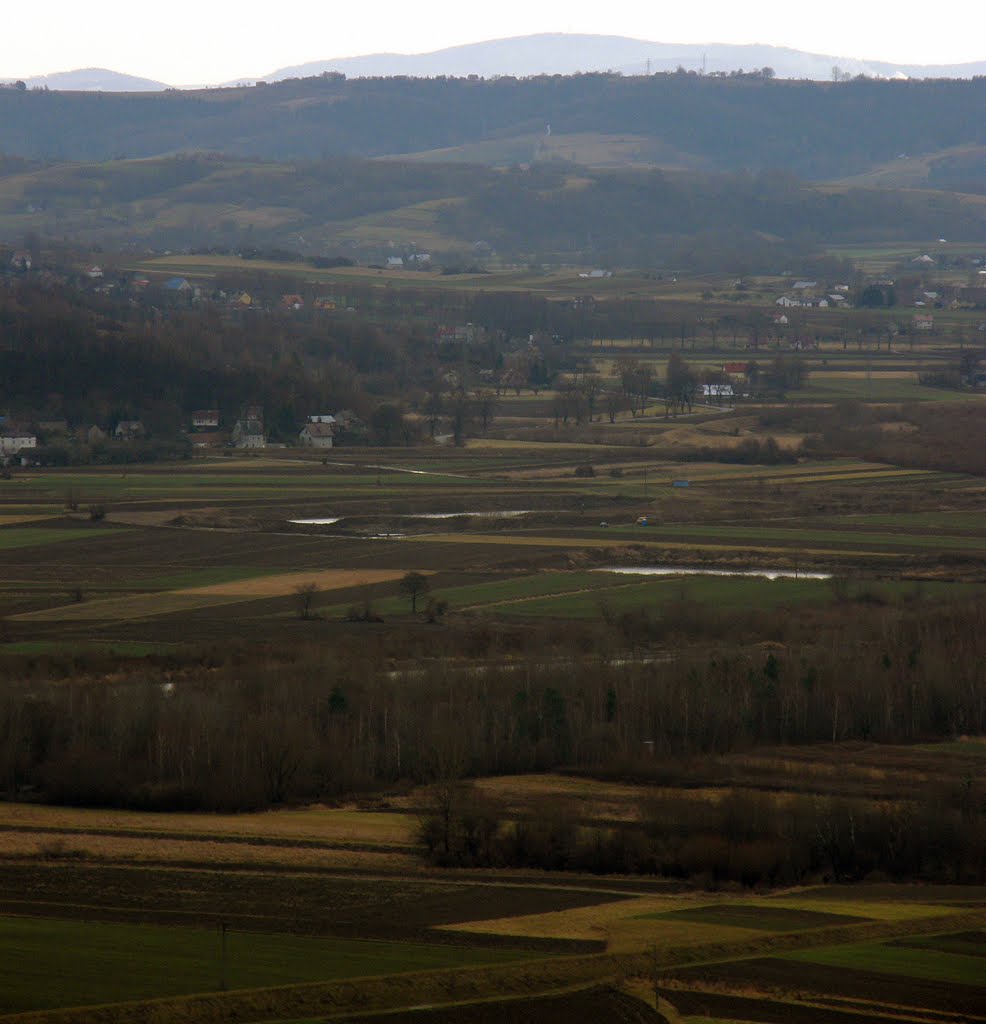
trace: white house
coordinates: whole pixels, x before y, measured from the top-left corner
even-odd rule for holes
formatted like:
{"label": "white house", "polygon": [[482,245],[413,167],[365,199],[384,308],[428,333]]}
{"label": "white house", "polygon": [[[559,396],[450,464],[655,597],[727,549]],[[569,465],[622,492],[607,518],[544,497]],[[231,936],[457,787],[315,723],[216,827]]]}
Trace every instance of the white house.
{"label": "white house", "polygon": [[314,423],[310,422],[305,425],[299,435],[299,443],[309,447],[327,449],[333,447],[333,430],[332,425],[324,423]]}
{"label": "white house", "polygon": [[200,430],[218,429],[219,423],[220,415],[218,410],[197,410],[192,413],[191,420],[193,429]]}
{"label": "white house", "polygon": [[705,384],[701,386],[702,393],[703,397],[719,399],[734,397],[734,391],[730,384],[715,383],[713,384]]}
{"label": "white house", "polygon": [[26,449],[33,449],[37,447],[37,437],[31,433],[13,428],[4,428],[0,433],[0,457],[6,458]]}
{"label": "white house", "polygon": [[387,267],[392,269],[405,267],[404,261],[402,257],[388,257],[387,262]]}
{"label": "white house", "polygon": [[307,422],[310,424],[327,424],[331,426],[336,424],[336,417],[330,414],[312,414],[307,417]]}

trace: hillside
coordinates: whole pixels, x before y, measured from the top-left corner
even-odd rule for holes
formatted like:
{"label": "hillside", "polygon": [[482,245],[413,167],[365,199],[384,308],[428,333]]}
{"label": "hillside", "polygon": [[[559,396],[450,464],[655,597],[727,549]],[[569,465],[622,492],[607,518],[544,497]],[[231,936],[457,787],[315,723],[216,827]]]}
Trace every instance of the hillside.
{"label": "hillside", "polygon": [[0,164],[0,239],[15,245],[28,233],[112,246],[149,245],[161,248],[274,246],[309,256],[346,251],[371,262],[396,251],[425,250],[456,262],[473,262],[474,244],[481,239],[507,260],[578,261],[623,266],[779,271],[823,245],[864,239],[882,241],[946,237],[954,241],[979,241],[986,230],[986,204],[942,191],[813,188],[783,174],[668,173],[648,168],[580,169],[558,161],[500,170],[468,164],[343,159],[274,163],[203,155],[146,160],[34,166],[14,159]]}
{"label": "hillside", "polygon": [[[5,153],[38,159],[101,161],[195,151],[280,160],[319,159],[327,155],[369,157],[467,149],[468,157],[493,163],[527,162],[536,139],[632,136],[645,151],[645,162],[733,171],[772,168],[815,181],[860,174],[916,149],[929,154],[956,147],[986,144],[986,122],[979,116],[986,99],[986,80],[897,82],[864,80],[834,84],[768,80],[758,75],[725,78],[672,74],[635,77],[600,75],[471,81],[463,79],[345,79],[339,76],[289,81],[250,88],[135,94],[0,90],[0,135]],[[525,139],[524,145],[503,151],[503,141]]]}

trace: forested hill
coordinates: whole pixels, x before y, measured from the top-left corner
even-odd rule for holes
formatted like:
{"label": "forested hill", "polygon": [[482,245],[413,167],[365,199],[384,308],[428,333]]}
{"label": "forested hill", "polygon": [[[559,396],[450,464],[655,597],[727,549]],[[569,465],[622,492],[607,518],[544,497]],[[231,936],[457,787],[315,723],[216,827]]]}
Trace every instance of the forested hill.
{"label": "forested hill", "polygon": [[914,81],[857,80],[837,83],[782,81],[751,75],[716,78],[681,73],[634,77],[602,74],[490,80],[444,79],[345,79],[336,75],[235,89],[145,94],[114,94],[0,90],[0,136],[4,153],[40,159],[95,160],[145,157],[184,151],[206,151],[271,159],[319,158],[326,155],[377,156],[444,151],[444,158],[454,158],[459,147],[470,147],[467,158],[490,163],[527,162],[537,155],[551,125],[551,136],[622,135],[638,140],[638,162],[732,170],[774,168],[815,180],[861,173],[906,154],[926,154],[965,145],[986,143],[986,79]]}
{"label": "forested hill", "polygon": [[373,261],[386,252],[388,238],[447,254],[469,254],[480,239],[511,259],[576,260],[618,266],[668,266],[697,270],[730,269],[779,271],[823,245],[863,238],[886,240],[947,237],[955,241],[980,241],[986,232],[986,199],[924,190],[811,187],[784,173],[670,173],[650,168],[574,169],[555,162],[502,170],[469,165],[352,159],[265,162],[201,155],[88,164],[28,165],[17,159],[0,160],[0,240],[15,244],[29,232],[111,246],[141,243],[163,248],[273,245],[311,256],[343,247]]}

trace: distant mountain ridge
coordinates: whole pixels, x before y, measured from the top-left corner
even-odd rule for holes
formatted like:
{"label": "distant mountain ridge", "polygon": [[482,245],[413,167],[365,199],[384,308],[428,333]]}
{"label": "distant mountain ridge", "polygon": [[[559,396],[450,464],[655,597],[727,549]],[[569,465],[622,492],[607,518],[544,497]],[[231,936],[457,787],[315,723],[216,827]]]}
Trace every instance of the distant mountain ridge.
{"label": "distant mountain ridge", "polygon": [[635,75],[675,70],[680,66],[688,70],[716,73],[770,66],[780,78],[830,80],[836,66],[842,74],[892,78],[967,78],[986,73],[986,61],[949,65],[914,65],[810,53],[796,49],[758,44],[672,44],[618,36],[548,33],[473,43],[415,55],[388,53],[325,60],[282,68],[262,77],[270,82],[337,72],[352,77],[386,77],[400,75],[416,77],[509,75],[520,77],[542,74],[570,75],[580,72],[614,71]]}
{"label": "distant mountain ridge", "polygon": [[[836,67],[843,76],[864,75],[883,78],[969,78],[986,74],[986,60],[948,65],[905,64],[820,54],[763,44],[672,44],[620,36],[547,33],[471,43],[420,54],[384,53],[328,59],[280,68],[264,76],[240,78],[221,83],[227,87],[339,73],[355,78],[405,76],[411,77],[528,76],[614,71],[629,75],[674,71],[680,68],[710,74],[771,67],[778,78],[830,80]],[[101,68],[87,68],[24,79],[26,87],[64,91],[153,92],[172,88],[166,83]],[[5,78],[0,83],[12,84],[15,79]]]}
{"label": "distant mountain ridge", "polygon": [[[154,80],[126,74],[103,68],[89,68],[54,73],[22,80],[27,88],[48,88],[52,90],[67,91],[123,92],[151,92],[162,91],[170,87],[167,84]],[[3,84],[12,84],[15,79],[0,79]]]}

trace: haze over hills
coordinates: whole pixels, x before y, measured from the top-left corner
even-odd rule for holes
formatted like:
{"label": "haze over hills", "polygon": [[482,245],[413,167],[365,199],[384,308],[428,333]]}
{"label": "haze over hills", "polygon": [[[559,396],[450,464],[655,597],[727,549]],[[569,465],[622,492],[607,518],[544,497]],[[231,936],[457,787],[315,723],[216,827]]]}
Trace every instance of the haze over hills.
{"label": "haze over hills", "polygon": [[[55,73],[24,79],[24,84],[29,88],[47,88],[52,90],[69,91],[125,92],[152,92],[161,91],[170,87],[164,83],[103,68],[88,68]],[[0,81],[11,83],[14,79],[5,79]]]}
{"label": "haze over hills", "polygon": [[881,61],[817,54],[771,45],[693,44],[665,43],[618,36],[550,33],[478,42],[415,55],[384,53],[319,61],[282,68],[262,77],[269,82],[336,72],[355,77],[407,75],[418,77],[478,75],[482,77],[501,75],[575,74],[579,72],[612,71],[635,75],[685,68],[710,73],[770,66],[780,78],[829,80],[836,65],[845,74],[892,78],[963,78],[986,73],[986,61],[952,65],[905,65]]}
{"label": "haze over hills", "polygon": [[[843,75],[888,78],[968,78],[986,74],[986,61],[941,65],[904,64],[854,57],[819,54],[764,44],[680,44],[605,35],[548,33],[477,42],[419,54],[383,53],[334,58],[283,67],[261,76],[243,77],[222,83],[226,86],[250,85],[259,80],[272,82],[338,72],[354,78],[402,76],[423,77],[477,75],[481,77],[551,75],[611,71],[632,75],[672,71],[678,68],[710,74],[771,67],[779,78],[830,80],[836,67]],[[26,87],[70,91],[137,92],[161,91],[172,86],[155,80],[97,67],[60,72],[24,79]],[[0,82],[13,83],[8,77]]]}

